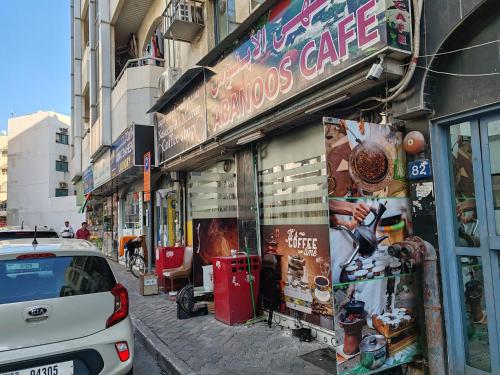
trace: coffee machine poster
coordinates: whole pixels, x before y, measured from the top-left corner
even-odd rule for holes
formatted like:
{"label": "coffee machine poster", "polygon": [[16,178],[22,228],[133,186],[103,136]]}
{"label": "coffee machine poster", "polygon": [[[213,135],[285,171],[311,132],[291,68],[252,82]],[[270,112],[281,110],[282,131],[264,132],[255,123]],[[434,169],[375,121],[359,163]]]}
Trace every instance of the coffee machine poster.
{"label": "coffee machine poster", "polygon": [[281,312],[333,331],[333,316],[332,283],[330,265],[330,253],[328,241],[328,225],[264,225],[262,228],[264,253],[273,253],[278,255],[281,261],[280,265],[281,275]]}
{"label": "coffee machine poster", "polygon": [[388,124],[380,124],[324,117],[323,121],[325,133],[326,156],[328,181],[328,195],[332,198],[355,198],[359,197],[394,198],[408,196],[406,162],[405,154],[403,148],[403,134]]}
{"label": "coffee machine poster", "polygon": [[203,266],[212,266],[212,258],[220,256],[231,256],[231,250],[239,250],[238,233],[238,227],[237,218],[210,218],[208,219],[193,219],[193,271],[194,285],[199,286],[203,285]]}

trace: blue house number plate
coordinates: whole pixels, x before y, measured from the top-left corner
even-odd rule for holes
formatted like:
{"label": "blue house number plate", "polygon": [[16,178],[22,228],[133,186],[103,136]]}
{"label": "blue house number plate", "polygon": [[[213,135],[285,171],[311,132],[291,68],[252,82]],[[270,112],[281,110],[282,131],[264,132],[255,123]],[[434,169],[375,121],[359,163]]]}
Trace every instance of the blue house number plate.
{"label": "blue house number plate", "polygon": [[432,176],[431,164],[429,159],[420,159],[409,163],[409,180],[416,180],[428,178]]}

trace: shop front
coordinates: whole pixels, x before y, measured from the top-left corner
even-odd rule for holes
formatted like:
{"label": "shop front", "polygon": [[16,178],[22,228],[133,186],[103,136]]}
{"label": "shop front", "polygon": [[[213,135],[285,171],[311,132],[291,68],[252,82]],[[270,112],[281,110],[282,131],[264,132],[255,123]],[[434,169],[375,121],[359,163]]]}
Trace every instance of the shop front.
{"label": "shop front", "polygon": [[[275,309],[275,322],[290,327],[311,327],[321,341],[336,348],[338,374],[371,373],[413,362],[420,354],[421,333],[417,328],[418,283],[416,270],[420,265],[390,249],[413,233],[412,215],[402,127],[391,124],[388,115],[349,106],[369,95],[382,95],[387,83],[401,77],[398,68],[385,73],[379,81],[371,79],[372,67],[384,61],[390,66],[401,66],[400,60],[410,56],[412,47],[411,20],[408,1],[348,1],[331,3],[319,0],[313,3],[299,1],[281,2],[241,36],[239,46],[226,50],[209,69],[194,69],[162,97],[152,110],[157,112],[157,132],[159,163],[163,170],[185,177],[179,180],[185,195],[186,239],[180,244],[193,247],[195,284],[202,284],[203,269],[214,256],[230,256],[233,250],[275,258],[280,294]],[[362,360],[372,344],[385,349],[383,359],[370,364]],[[261,288],[275,288],[265,284]]]}
{"label": "shop front", "polygon": [[115,190],[117,213],[117,258],[124,262],[124,247],[127,241],[138,236],[144,236],[146,243],[150,246],[153,234],[151,229],[153,224],[148,222],[150,207],[144,199],[144,155],[153,150],[154,140],[154,128],[149,126],[133,124],[124,131],[113,143],[111,147],[111,186]]}

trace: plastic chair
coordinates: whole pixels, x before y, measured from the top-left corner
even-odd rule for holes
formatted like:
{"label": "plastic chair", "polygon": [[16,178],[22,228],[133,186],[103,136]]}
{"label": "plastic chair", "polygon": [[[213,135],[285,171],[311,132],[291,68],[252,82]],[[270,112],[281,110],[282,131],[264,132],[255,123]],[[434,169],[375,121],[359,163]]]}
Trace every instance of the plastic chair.
{"label": "plastic chair", "polygon": [[170,279],[170,284],[171,286],[170,291],[174,291],[174,279],[188,279],[188,282],[191,282],[191,277],[193,258],[193,251],[192,247],[186,247],[184,253],[183,264],[179,267],[171,269],[167,269],[163,270],[163,275],[166,279]]}

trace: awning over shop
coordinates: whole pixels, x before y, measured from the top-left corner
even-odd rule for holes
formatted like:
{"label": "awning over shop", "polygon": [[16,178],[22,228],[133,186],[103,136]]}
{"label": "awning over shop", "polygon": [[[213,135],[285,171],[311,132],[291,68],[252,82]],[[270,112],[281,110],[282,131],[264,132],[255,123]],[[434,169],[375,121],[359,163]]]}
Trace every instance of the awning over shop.
{"label": "awning over shop", "polygon": [[[111,194],[120,188],[135,181],[143,176],[143,170],[144,154],[151,151],[152,157],[152,163],[154,166],[154,127],[150,126],[133,124],[122,133],[112,144],[110,154],[108,160],[100,160],[92,165],[84,171],[83,175],[84,183],[84,193],[94,196],[106,196]],[[101,169],[106,169],[107,181],[102,179],[97,184],[95,178],[97,166]],[[99,171],[97,175],[103,175],[104,172]]]}

